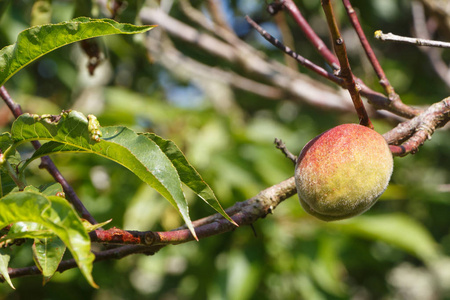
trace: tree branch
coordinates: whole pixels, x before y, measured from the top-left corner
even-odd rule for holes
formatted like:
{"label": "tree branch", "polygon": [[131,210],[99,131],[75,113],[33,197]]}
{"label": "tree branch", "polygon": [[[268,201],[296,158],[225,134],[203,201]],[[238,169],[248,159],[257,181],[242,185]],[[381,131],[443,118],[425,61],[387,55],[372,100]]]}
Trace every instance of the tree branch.
{"label": "tree branch", "polygon": [[[399,97],[397,98],[387,97],[379,93],[374,91],[365,85],[361,79],[355,77],[355,80],[359,86],[361,95],[367,98],[369,102],[377,109],[382,109],[387,110],[395,114],[409,119],[419,114],[422,111],[404,104]],[[340,68],[338,59],[336,58],[310,26],[304,18],[297,7],[292,0],[286,0],[282,2],[283,7],[290,13],[310,42],[326,61],[336,70]]]}
{"label": "tree branch", "polygon": [[[294,71],[265,57],[254,54],[259,52],[248,45],[245,48],[238,45],[229,45],[210,36],[206,39],[216,39],[207,49],[198,42],[199,36],[203,36],[207,33],[192,33],[195,29],[181,22],[174,20],[158,8],[142,8],[140,16],[144,24],[159,24],[158,28],[162,28],[175,37],[183,39],[186,42],[196,46],[217,57],[216,53],[222,53],[219,57],[244,69],[250,75],[262,77],[267,82],[273,86],[281,89],[286,92],[285,97],[295,101],[304,102],[314,106],[348,112],[353,110],[351,102],[338,91],[303,74]],[[149,36],[156,33],[152,32]],[[165,53],[159,53],[161,56]]]}
{"label": "tree branch", "polygon": [[298,63],[319,75],[345,88],[344,80],[342,78],[338,77],[313,63],[307,59],[295,52],[275,38],[266,31],[253,20],[249,16],[245,16],[247,22],[265,38],[265,39],[288,55],[295,59]]}
{"label": "tree branch", "polygon": [[435,130],[444,126],[448,122],[450,121],[450,97],[449,97],[439,102],[432,105],[421,114],[412,119],[401,123],[391,130],[383,135],[384,137],[390,145],[391,150],[395,156],[404,156],[410,153],[413,154],[418,151],[418,149],[426,140],[430,139]]}
{"label": "tree branch", "polygon": [[367,57],[372,65],[373,68],[379,79],[379,82],[384,89],[387,94],[392,101],[400,101],[398,96],[386,76],[378,60],[363,31],[355,11],[350,2],[350,0],[342,0],[345,8],[347,12],[349,18],[365,52]]}
{"label": "tree branch", "polygon": [[370,128],[374,128],[370,120],[366,111],[360,95],[360,89],[356,85],[352,71],[349,63],[346,49],[345,42],[341,35],[335,18],[333,9],[330,3],[330,0],[322,0],[322,6],[325,13],[328,24],[329,29],[332,37],[334,49],[340,63],[341,68],[339,72],[339,76],[343,78],[345,83],[346,87],[350,94],[355,108],[357,112],[361,125],[364,125]]}
{"label": "tree branch", "polygon": [[406,37],[390,33],[385,34],[381,30],[377,30],[374,35],[376,39],[383,41],[388,41],[407,44],[413,44],[419,46],[437,47],[442,48],[450,48],[450,43],[446,42],[431,40],[419,38]]}
{"label": "tree branch", "polygon": [[285,0],[281,1],[283,6],[289,13],[293,18],[297,24],[304,33],[307,38],[315,48],[327,62],[327,63],[331,65],[333,69],[337,70],[340,69],[339,61],[334,54],[330,51],[326,45],[315,32],[308,23],[303,16],[298,8],[292,0]]}
{"label": "tree branch", "polygon": [[[166,232],[150,232],[126,231],[115,228],[103,231],[95,230],[97,231],[89,233],[93,242],[108,244],[130,244],[121,247],[110,249],[95,253],[95,262],[111,259],[119,259],[132,254],[144,253],[148,255],[153,255],[162,248],[168,245],[172,245],[184,243],[195,240],[189,230],[183,226],[175,230]],[[259,219],[265,217],[269,214],[283,201],[296,194],[296,190],[294,176],[282,182],[262,191],[257,195],[245,201],[237,203],[226,211],[239,226],[250,225]],[[204,218],[200,219],[193,222],[197,236],[200,239],[234,230],[237,227],[225,219],[219,214],[215,214]],[[35,266],[21,268],[9,268],[8,272],[11,278],[33,275],[41,275],[40,270]],[[61,262],[58,268],[59,273],[78,266],[74,259],[70,259]]]}

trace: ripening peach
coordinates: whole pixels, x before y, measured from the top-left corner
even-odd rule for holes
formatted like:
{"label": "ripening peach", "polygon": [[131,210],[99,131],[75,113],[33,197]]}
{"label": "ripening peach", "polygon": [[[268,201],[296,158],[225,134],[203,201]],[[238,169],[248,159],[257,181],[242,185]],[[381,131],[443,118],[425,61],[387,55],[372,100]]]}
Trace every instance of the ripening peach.
{"label": "ripening peach", "polygon": [[356,124],[344,124],[333,128],[319,135],[306,144],[299,155],[295,169],[295,180],[300,202],[305,211],[322,220],[329,221],[349,218],[360,214],[371,208],[387,187],[393,170],[393,158],[390,150],[384,138],[377,132],[367,127]]}

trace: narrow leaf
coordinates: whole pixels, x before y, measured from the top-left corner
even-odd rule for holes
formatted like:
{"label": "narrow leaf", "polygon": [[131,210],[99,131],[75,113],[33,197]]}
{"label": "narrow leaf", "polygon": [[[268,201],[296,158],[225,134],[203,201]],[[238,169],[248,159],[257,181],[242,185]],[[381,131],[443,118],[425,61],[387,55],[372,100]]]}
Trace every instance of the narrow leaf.
{"label": "narrow leaf", "polygon": [[95,224],[91,224],[89,221],[82,219],[82,222],[87,232],[90,232],[98,229],[99,228],[103,227],[112,221],[112,219],[110,219],[104,222]]}
{"label": "narrow leaf", "polygon": [[155,142],[167,156],[176,168],[182,182],[192,190],[204,201],[209,205],[217,212],[221,214],[222,216],[235,225],[238,226],[228,215],[223,209],[212,190],[209,186],[191,164],[189,163],[184,155],[174,142],[162,138],[152,133],[146,133],[144,135]]}
{"label": "narrow leaf", "polygon": [[64,243],[69,249],[83,274],[87,280],[93,287],[97,287],[92,277],[92,273],[93,261],[95,257],[90,250],[90,238],[77,214],[70,204],[64,199],[59,197],[53,196],[46,197],[40,194],[33,192],[14,192],[0,199],[0,228],[12,223],[21,222],[32,222],[40,224],[55,233]]}
{"label": "narrow leaf", "polygon": [[110,19],[93,19],[84,17],[80,17],[70,21],[54,24],[35,26],[25,30],[20,33],[15,44],[7,46],[0,50],[0,86],[4,84],[8,79],[25,66],[42,56],[58,48],[68,44],[90,38],[116,34],[130,34],[143,33],[155,27],[153,26],[137,26],[129,24],[118,23]]}
{"label": "narrow leaf", "polygon": [[8,284],[12,287],[11,288],[15,289],[15,287],[13,285],[8,272],[8,266],[10,259],[10,255],[6,252],[9,250],[1,248],[0,249],[0,273]]}
{"label": "narrow leaf", "polygon": [[[142,135],[137,134],[128,128],[120,126],[101,128],[101,132],[82,114],[75,111],[62,114],[60,118],[43,118],[38,116],[26,114],[20,116],[13,124],[11,132],[13,140],[18,144],[33,140],[51,140],[40,147],[22,169],[32,160],[45,155],[61,152],[69,152],[92,153],[102,156],[118,163],[129,169],[142,180],[154,188],[170,202],[174,207],[178,209],[186,224],[196,239],[195,231],[189,216],[188,205],[183,192],[180,179],[176,169],[165,154],[156,143]],[[100,140],[99,133],[103,136]]]}

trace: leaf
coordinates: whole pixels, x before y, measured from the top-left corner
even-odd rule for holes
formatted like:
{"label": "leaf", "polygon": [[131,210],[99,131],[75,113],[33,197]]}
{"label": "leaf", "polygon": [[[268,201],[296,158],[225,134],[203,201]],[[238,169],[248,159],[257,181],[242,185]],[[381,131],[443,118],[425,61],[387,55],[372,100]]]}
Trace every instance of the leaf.
{"label": "leaf", "polygon": [[7,148],[12,145],[13,140],[12,142],[11,134],[7,132],[0,134],[0,150],[1,150],[3,154]]}
{"label": "leaf", "polygon": [[90,238],[77,214],[70,204],[65,199],[54,196],[47,196],[33,192],[14,192],[0,199],[0,228],[12,223],[21,222],[32,222],[37,223],[50,230],[58,236],[70,250],[82,273],[87,280],[93,287],[97,287],[92,277],[92,269],[95,256],[90,252]]}
{"label": "leaf", "polygon": [[32,27],[23,31],[19,34],[15,44],[7,46],[0,50],[0,86],[4,84],[8,79],[25,66],[42,56],[56,49],[71,43],[95,37],[117,34],[132,34],[143,33],[155,27],[153,26],[137,26],[129,24],[118,23],[110,19],[93,19],[85,17],[80,17],[70,21],[54,24],[50,24]]}
{"label": "leaf", "polygon": [[91,232],[98,229],[99,228],[103,227],[112,221],[112,219],[110,219],[104,222],[95,224],[91,224],[89,221],[82,219],[82,222],[87,232]]}
{"label": "leaf", "polygon": [[12,225],[6,237],[2,238],[0,242],[10,239],[11,240],[22,238],[31,238],[35,240],[32,247],[33,253],[33,259],[36,265],[42,273],[44,278],[43,282],[44,284],[48,282],[56,271],[62,259],[66,249],[64,242],[49,230],[46,230],[44,226],[40,224],[31,222],[17,222]]}
{"label": "leaf", "polygon": [[38,191],[44,195],[47,196],[55,196],[59,193],[63,193],[64,191],[60,183],[56,182],[55,182],[40,186]]}
{"label": "leaf", "polygon": [[238,226],[228,215],[223,209],[212,190],[195,169],[187,160],[181,150],[177,147],[175,143],[169,140],[166,140],[152,133],[146,133],[144,135],[155,142],[172,162],[178,173],[182,182],[192,190],[204,201],[209,205],[217,212],[221,214],[222,216],[235,225]]}
{"label": "leaf", "polygon": [[53,236],[54,235],[50,230],[40,229],[41,230],[24,231],[13,233],[9,233],[1,238],[0,242],[4,242],[8,240],[14,240],[28,238],[32,239],[39,238],[49,238]]}
{"label": "leaf", "polygon": [[33,258],[37,266],[41,271],[44,278],[44,284],[47,283],[57,270],[58,267],[62,259],[66,249],[64,242],[56,236],[40,239],[35,239],[32,249],[33,249]]}
{"label": "leaf", "polygon": [[11,288],[15,289],[15,287],[13,285],[8,272],[8,266],[10,259],[10,255],[6,252],[10,249],[6,249],[0,248],[0,273],[7,282],[11,287]]}
{"label": "leaf", "polygon": [[367,238],[376,240],[380,240],[399,248],[412,254],[426,262],[433,260],[440,255],[437,244],[429,232],[418,222],[406,215],[400,214],[388,214],[390,215],[361,216],[341,222],[333,223],[336,227],[341,229],[347,232]]}
{"label": "leaf", "polygon": [[54,121],[53,117],[43,118],[35,115],[23,114],[13,123],[11,134],[16,146],[21,143],[33,140],[50,140],[34,153],[31,159],[23,165],[22,171],[30,161],[39,157],[55,153],[66,152],[92,153],[102,156],[118,163],[129,169],[143,181],[150,185],[169,201],[174,207],[178,209],[186,224],[195,238],[197,239],[189,214],[187,202],[183,193],[180,179],[176,169],[169,159],[156,143],[142,135],[137,134],[128,128],[120,126],[100,128],[103,139],[93,140],[92,132],[98,139],[97,129],[89,131],[89,122],[83,114],[75,111],[64,113],[58,121]]}

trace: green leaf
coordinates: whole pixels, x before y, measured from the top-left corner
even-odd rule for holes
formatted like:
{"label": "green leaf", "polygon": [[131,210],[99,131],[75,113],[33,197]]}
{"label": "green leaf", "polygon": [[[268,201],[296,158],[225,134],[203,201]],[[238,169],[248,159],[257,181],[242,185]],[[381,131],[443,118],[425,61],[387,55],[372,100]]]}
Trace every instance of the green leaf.
{"label": "green leaf", "polygon": [[3,153],[8,147],[12,145],[13,142],[11,138],[11,134],[7,132],[0,134],[0,149],[2,152]]}
{"label": "green leaf", "polygon": [[93,153],[102,156],[118,163],[129,169],[142,180],[154,188],[170,202],[180,213],[194,237],[197,238],[189,216],[188,205],[183,192],[180,178],[174,165],[156,143],[144,136],[136,133],[129,129],[121,126],[101,128],[102,139],[93,140],[92,132],[98,138],[97,130],[90,130],[87,118],[79,112],[73,111],[62,114],[60,119],[51,117],[40,117],[35,115],[23,114],[14,122],[11,130],[12,138],[17,144],[33,140],[50,140],[34,153],[31,159],[25,163],[22,169],[33,159],[54,153],[67,152]]}
{"label": "green leaf", "polygon": [[118,23],[110,19],[93,19],[85,17],[80,17],[70,21],[54,24],[35,26],[21,32],[19,35],[15,44],[7,46],[0,50],[0,86],[4,84],[8,79],[25,66],[42,56],[56,49],[71,43],[95,37],[117,34],[132,34],[143,33],[155,27],[153,26],[137,26],[129,24]]}
{"label": "green leaf", "polygon": [[400,214],[388,214],[390,215],[360,216],[340,222],[332,223],[335,227],[345,231],[365,238],[383,241],[410,253],[426,262],[430,262],[440,256],[437,244],[429,232],[418,222],[406,215]]}
{"label": "green leaf", "polygon": [[55,235],[49,230],[42,229],[40,230],[24,231],[13,233],[9,233],[1,238],[0,242],[4,242],[10,240],[14,240],[28,238],[32,239],[39,238],[43,238],[41,239],[53,237]]}
{"label": "green leaf", "polygon": [[90,250],[91,245],[89,236],[77,214],[70,204],[65,199],[54,196],[47,196],[33,192],[14,192],[0,199],[0,228],[12,223],[21,222],[32,222],[37,223],[50,230],[58,236],[70,250],[82,273],[90,284],[94,287],[97,287],[92,277],[92,268],[95,257]]}
{"label": "green leaf", "polygon": [[222,216],[235,225],[238,226],[228,215],[223,209],[212,190],[195,169],[187,160],[182,152],[175,143],[169,140],[166,140],[152,133],[143,134],[156,143],[172,162],[178,173],[182,182],[192,190],[204,201],[209,205],[217,212],[221,214]]}
{"label": "green leaf", "polygon": [[59,193],[63,193],[64,191],[60,183],[56,182],[54,182],[52,183],[46,184],[39,187],[39,192],[46,196],[55,196]]}
{"label": "green leaf", "polygon": [[6,249],[0,248],[0,273],[7,282],[11,287],[11,288],[15,289],[15,287],[13,285],[8,272],[8,266],[10,259],[10,255],[6,252],[9,252],[9,249]]}
{"label": "green leaf", "polygon": [[[12,225],[7,235],[0,240],[1,243],[4,240],[12,240],[22,238],[31,238],[35,240],[32,247],[33,253],[33,258],[36,265],[42,273],[44,278],[43,282],[44,284],[48,282],[56,271],[62,259],[66,249],[65,243],[50,230],[46,230],[44,226],[40,224],[31,222],[17,222]],[[37,189],[28,186],[24,191],[32,192]],[[50,185],[51,189],[57,186],[62,187],[58,184]],[[55,213],[50,219],[57,219],[58,217]],[[49,195],[54,195],[52,191]]]}
{"label": "green leaf", "polygon": [[95,224],[91,224],[89,221],[82,219],[82,222],[87,232],[90,232],[98,229],[99,228],[103,227],[112,221],[112,219],[110,219],[104,222]]}
{"label": "green leaf", "polygon": [[43,275],[44,279],[44,284],[47,283],[57,270],[58,267],[62,259],[66,249],[64,242],[56,236],[52,236],[54,237],[39,239],[35,239],[32,249],[33,249],[33,258],[37,266],[41,271]]}

